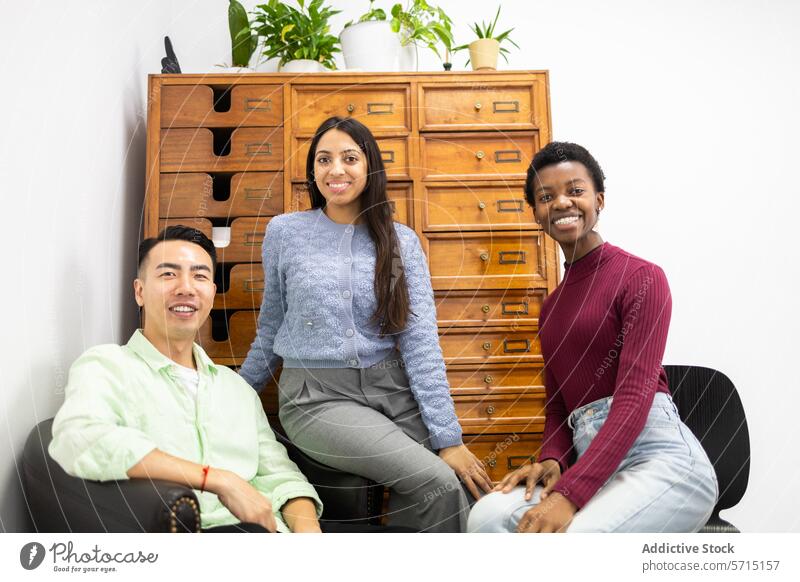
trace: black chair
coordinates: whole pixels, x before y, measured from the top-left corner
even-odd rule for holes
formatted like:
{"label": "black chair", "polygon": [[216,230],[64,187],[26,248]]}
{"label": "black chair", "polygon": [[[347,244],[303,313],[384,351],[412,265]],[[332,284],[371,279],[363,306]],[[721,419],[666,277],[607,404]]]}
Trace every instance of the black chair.
{"label": "black chair", "polygon": [[[24,447],[22,463],[25,495],[36,532],[198,532],[201,528],[199,506],[194,491],[186,486],[164,481],[139,479],[105,482],[90,481],[70,476],[50,456],[47,450],[52,437],[52,418],[38,424],[31,432]],[[322,520],[378,526],[384,489],[363,478],[346,474],[317,463],[304,455],[283,436],[276,433],[276,437],[286,446],[289,454],[315,486],[325,506]]]}
{"label": "black chair", "polygon": [[314,487],[323,503],[322,521],[339,522],[380,526],[384,491],[384,487],[368,479],[352,474],[343,472],[318,462],[304,453],[284,435],[276,430],[274,435],[286,448],[290,459],[295,462],[300,470]]}
{"label": "black chair", "polygon": [[716,471],[720,493],[718,502],[709,521],[701,531],[708,533],[739,533],[737,528],[719,517],[720,511],[733,507],[741,500],[747,488],[750,465],[750,451],[749,434],[744,409],[735,387],[729,378],[719,371],[696,366],[665,365],[665,369],[673,399],[683,421],[699,439]]}

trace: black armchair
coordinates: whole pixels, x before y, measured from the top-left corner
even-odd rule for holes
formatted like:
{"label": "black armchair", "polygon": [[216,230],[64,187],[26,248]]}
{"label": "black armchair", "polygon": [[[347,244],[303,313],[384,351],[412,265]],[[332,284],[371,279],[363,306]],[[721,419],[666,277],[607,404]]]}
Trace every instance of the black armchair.
{"label": "black armchair", "polygon": [[[198,502],[193,490],[180,484],[163,481],[139,479],[107,482],[90,481],[70,476],[50,456],[47,449],[52,438],[52,419],[39,423],[31,432],[24,447],[22,463],[25,494],[35,529],[39,532],[147,532],[176,533],[201,531],[201,522]],[[384,489],[364,478],[343,473],[316,462],[304,455],[283,436],[276,432],[276,436],[287,448],[290,455],[317,490],[325,506],[323,521],[378,525]]]}
{"label": "black armchair", "polygon": [[701,531],[708,533],[739,533],[737,528],[719,516],[720,511],[735,506],[742,498],[746,490],[749,478],[750,458],[749,432],[741,400],[731,380],[721,372],[704,367],[667,365],[665,369],[673,399],[683,421],[699,439],[716,471],[720,493],[718,502],[709,521]]}
{"label": "black armchair", "polygon": [[138,479],[127,481],[98,482],[85,480],[70,476],[50,456],[47,450],[52,437],[52,418],[38,424],[31,432],[25,444],[22,459],[25,494],[35,529],[39,532],[195,532],[200,530],[200,516],[198,502],[193,490],[185,486],[164,481]]}

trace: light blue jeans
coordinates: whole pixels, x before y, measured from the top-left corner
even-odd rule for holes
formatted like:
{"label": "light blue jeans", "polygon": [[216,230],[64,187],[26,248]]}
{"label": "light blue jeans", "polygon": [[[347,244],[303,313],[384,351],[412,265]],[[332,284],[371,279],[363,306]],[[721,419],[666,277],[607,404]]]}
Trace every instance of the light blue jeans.
{"label": "light blue jeans", "polygon": [[[681,420],[670,396],[664,393],[657,393],[643,429],[619,467],[584,507],[576,513],[567,532],[696,532],[707,522],[718,499],[718,486],[715,471],[697,438]],[[538,504],[541,487],[535,487],[531,500],[524,500],[524,486],[518,486],[508,493],[494,492],[483,497],[473,507],[468,519],[468,532],[513,532],[526,511]],[[573,430],[573,443],[578,456],[584,453],[606,420],[613,397],[607,397],[574,410],[568,419]]]}

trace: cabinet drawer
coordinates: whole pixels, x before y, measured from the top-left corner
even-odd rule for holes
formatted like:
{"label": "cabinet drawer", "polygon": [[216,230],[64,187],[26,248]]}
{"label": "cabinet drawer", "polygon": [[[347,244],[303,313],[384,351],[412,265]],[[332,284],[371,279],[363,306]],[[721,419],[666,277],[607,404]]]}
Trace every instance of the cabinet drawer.
{"label": "cabinet drawer", "polygon": [[214,176],[204,173],[160,174],[159,216],[163,218],[176,217],[203,217],[226,218],[234,216],[271,216],[279,214],[283,211],[283,172],[247,172],[230,175],[218,174]]}
{"label": "cabinet drawer", "polygon": [[[387,186],[387,194],[392,210],[394,220],[413,228],[413,207],[412,198],[413,192],[411,184],[397,183],[389,183]],[[292,196],[291,211],[303,211],[311,208],[311,204],[307,185],[296,183],[292,185]]]}
{"label": "cabinet drawer", "polygon": [[527,463],[535,462],[540,452],[542,437],[539,433],[513,433],[511,434],[496,434],[476,436],[465,434],[464,441],[468,448],[483,462],[490,477],[495,482],[500,481],[509,472],[514,470]]}
{"label": "cabinet drawer", "polygon": [[[383,138],[377,137],[377,141],[388,179],[393,180],[410,180],[409,169],[409,147],[408,140],[404,138]],[[311,138],[294,138],[293,143],[293,154],[291,163],[292,171],[292,181],[306,181],[306,164]]]}
{"label": "cabinet drawer", "polygon": [[420,89],[420,131],[450,130],[459,129],[477,129],[487,125],[484,129],[503,130],[530,130],[536,128],[533,121],[534,86],[530,84],[519,85],[511,84],[453,85],[429,85],[421,84]]}
{"label": "cabinet drawer", "polygon": [[440,344],[446,364],[517,363],[542,362],[541,349],[537,328],[530,328],[513,331],[490,328],[479,332],[472,330],[460,328],[451,328],[447,330],[440,331]]}
{"label": "cabinet drawer", "polygon": [[537,132],[521,132],[512,134],[491,133],[429,134],[421,137],[421,164],[424,180],[524,180],[533,156],[539,148]]}
{"label": "cabinet drawer", "polygon": [[453,291],[436,293],[437,320],[440,327],[499,326],[515,324],[520,325],[537,325],[540,311],[545,293],[544,289],[514,291],[481,291],[477,292]]}
{"label": "cabinet drawer", "polygon": [[262,263],[246,263],[233,266],[229,274],[227,290],[223,293],[218,291],[215,297],[214,309],[243,309],[258,310],[261,306],[265,281]]}
{"label": "cabinet drawer", "polygon": [[[269,217],[261,218],[244,217],[235,219],[230,223],[230,244],[226,247],[217,247],[217,257],[219,263],[236,262],[261,263],[261,247]],[[176,219],[160,219],[159,224],[159,230],[171,225],[181,224],[199,229],[212,239],[212,228],[211,221],[204,219],[191,219],[187,220],[175,218]],[[215,246],[220,241],[215,240]]]}
{"label": "cabinet drawer", "polygon": [[198,333],[198,342],[203,348],[211,359],[227,365],[242,365],[256,334],[258,311],[237,311],[231,315],[228,324],[228,339],[221,341],[214,341],[212,334],[211,319],[207,320]]}
{"label": "cabinet drawer", "polygon": [[294,86],[292,90],[293,110],[293,130],[294,134],[312,135],[323,121],[333,116],[353,117],[368,127],[375,133],[407,133],[411,131],[410,114],[410,90],[408,85],[379,85],[366,87],[336,86]]}
{"label": "cabinet drawer", "polygon": [[526,231],[517,233],[466,234],[450,233],[427,234],[430,269],[433,288],[437,290],[476,289],[524,289],[532,287],[546,287],[546,263],[544,253],[544,241],[542,231]]}
{"label": "cabinet drawer", "polygon": [[533,214],[524,198],[523,183],[511,184],[499,182],[491,185],[477,184],[468,186],[449,184],[422,184],[423,197],[422,228],[426,232],[442,231],[538,229]]}
{"label": "cabinet drawer", "polygon": [[216,135],[208,128],[197,129],[167,129],[162,132],[160,156],[161,171],[166,173],[177,172],[225,172],[281,170],[284,162],[283,149],[283,128],[239,128],[232,131],[224,130],[216,130]]}
{"label": "cabinet drawer", "polygon": [[238,85],[231,87],[214,87],[206,85],[170,85],[161,87],[161,128],[194,127],[238,127],[242,126],[269,127],[280,126],[283,122],[283,90],[281,85]]}
{"label": "cabinet drawer", "polygon": [[544,422],[546,396],[542,393],[537,394],[499,394],[475,396],[453,396],[456,413],[465,432],[469,432],[469,427],[477,424],[481,425],[502,424],[507,426],[514,425],[530,426],[536,424],[542,426]]}
{"label": "cabinet drawer", "polygon": [[536,364],[523,366],[506,364],[496,365],[487,364],[477,368],[456,367],[450,366],[447,370],[447,377],[452,395],[470,395],[494,393],[502,394],[507,393],[544,393],[544,373],[542,364]]}

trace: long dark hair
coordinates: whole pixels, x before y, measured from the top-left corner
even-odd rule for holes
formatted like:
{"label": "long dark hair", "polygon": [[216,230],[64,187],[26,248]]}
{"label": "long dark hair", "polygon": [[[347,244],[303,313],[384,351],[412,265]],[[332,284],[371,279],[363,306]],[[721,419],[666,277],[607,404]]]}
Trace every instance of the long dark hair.
{"label": "long dark hair", "polygon": [[381,335],[398,333],[406,328],[410,311],[409,299],[398,239],[394,228],[391,209],[387,195],[387,181],[385,169],[377,142],[368,128],[354,118],[330,117],[319,126],[311,142],[307,158],[306,175],[312,208],[325,208],[326,201],[316,184],[314,173],[315,154],[320,140],[324,134],[333,129],[342,131],[349,135],[364,153],[367,163],[367,183],[360,197],[360,209],[376,248],[376,260],[374,290],[377,300],[377,308],[371,320],[380,326]]}

